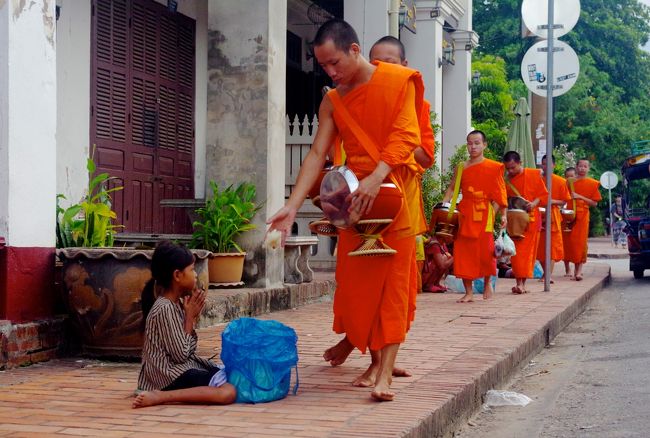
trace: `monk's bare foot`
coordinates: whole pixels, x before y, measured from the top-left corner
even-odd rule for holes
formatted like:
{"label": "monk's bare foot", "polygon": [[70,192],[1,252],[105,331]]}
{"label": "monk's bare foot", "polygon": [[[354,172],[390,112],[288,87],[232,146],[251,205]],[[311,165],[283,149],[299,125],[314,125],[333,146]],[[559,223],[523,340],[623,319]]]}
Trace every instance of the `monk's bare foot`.
{"label": "monk's bare foot", "polygon": [[389,384],[381,383],[376,385],[374,389],[371,393],[372,398],[378,401],[393,401],[395,394],[390,389]]}
{"label": "monk's bare foot", "polygon": [[136,408],[140,408],[144,407],[157,405],[162,403],[161,391],[148,391],[140,393],[136,396],[131,407]]}
{"label": "monk's bare foot", "polygon": [[379,365],[371,364],[367,370],[360,376],[353,381],[352,385],[356,387],[370,387],[374,386],[377,376]]}
{"label": "monk's bare foot", "polygon": [[392,376],[397,377],[411,377],[412,375],[409,371],[403,368],[395,367],[393,367]]}
{"label": "monk's bare foot", "polygon": [[324,360],[329,361],[331,366],[336,366],[340,365],[344,363],[351,352],[353,351],[354,347],[349,341],[346,336],[334,346],[327,349],[323,355]]}
{"label": "monk's bare foot", "polygon": [[522,294],[526,292],[518,286],[514,286],[512,289],[512,293],[515,294]]}
{"label": "monk's bare foot", "polygon": [[483,295],[483,298],[484,300],[488,300],[492,298],[493,292],[493,291],[491,287],[489,288],[485,288]]}
{"label": "monk's bare foot", "polygon": [[574,278],[576,282],[577,281],[582,281],[583,279],[583,278],[582,274],[576,274]]}
{"label": "monk's bare foot", "polygon": [[564,277],[571,278],[569,277],[573,277],[573,276],[570,272],[566,273],[565,273]]}
{"label": "monk's bare foot", "polygon": [[470,295],[466,294],[455,302],[460,303],[466,303],[473,302],[473,295]]}

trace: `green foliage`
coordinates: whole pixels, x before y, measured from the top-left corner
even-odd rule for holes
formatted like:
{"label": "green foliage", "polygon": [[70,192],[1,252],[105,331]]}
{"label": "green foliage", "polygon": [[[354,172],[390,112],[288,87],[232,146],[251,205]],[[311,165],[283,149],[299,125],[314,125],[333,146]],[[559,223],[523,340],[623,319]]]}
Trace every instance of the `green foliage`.
{"label": "green foliage", "polygon": [[[581,18],[574,29],[562,38],[576,50],[580,59],[580,76],[574,87],[567,93],[555,99],[554,144],[563,143],[568,145],[568,152],[589,158],[592,164],[590,175],[595,178],[606,170],[618,171],[624,158],[629,154],[629,144],[634,141],[650,139],[650,102],[647,97],[650,93],[650,55],[640,48],[650,37],[650,9],[635,0],[610,1],[602,0],[581,0]],[[510,94],[515,98],[527,94],[520,77],[520,66],[523,55],[534,42],[534,38],[522,38],[520,16],[521,0],[483,0],[473,3],[474,28],[479,34],[481,43],[476,54],[499,57],[505,60],[506,79],[510,81]],[[494,152],[499,148],[498,132],[505,126],[495,118],[481,119],[478,114],[474,115],[475,127],[483,126],[489,132],[488,141]],[[559,168],[556,172],[561,173],[563,165],[558,157]],[[561,155],[556,149],[556,156]]]}
{"label": "green foliage", "polygon": [[499,161],[505,151],[506,145],[508,128],[514,118],[513,110],[515,102],[511,91],[517,87],[507,80],[506,65],[504,59],[489,55],[475,57],[472,63],[472,70],[480,73],[480,82],[472,86],[472,116],[474,128],[485,132],[490,150],[486,151],[486,156]]}
{"label": "green foliage", "polygon": [[59,203],[61,199],[66,199],[64,195],[58,193],[56,201],[56,217],[57,248],[72,247],[107,247],[113,245],[114,237],[118,225],[113,225],[112,221],[116,218],[116,213],[112,210],[110,193],[124,189],[120,187],[107,188],[110,180],[114,179],[107,173],[96,174],[96,166],[91,155],[87,160],[87,167],[89,178],[89,185],[85,196],[80,203],[72,205],[66,209],[62,208]]}
{"label": "green foliage", "polygon": [[235,188],[231,185],[221,191],[215,181],[210,181],[210,186],[213,194],[212,198],[206,200],[205,206],[195,210],[201,220],[193,222],[194,231],[190,245],[194,248],[202,248],[216,253],[243,252],[235,240],[241,233],[254,229],[255,225],[250,222],[261,206],[254,204],[256,196],[256,189],[254,184],[244,182]]}
{"label": "green foliage", "polygon": [[590,224],[589,236],[592,237],[604,236],[606,233],[604,219],[604,214],[602,210],[597,207],[590,207]]}

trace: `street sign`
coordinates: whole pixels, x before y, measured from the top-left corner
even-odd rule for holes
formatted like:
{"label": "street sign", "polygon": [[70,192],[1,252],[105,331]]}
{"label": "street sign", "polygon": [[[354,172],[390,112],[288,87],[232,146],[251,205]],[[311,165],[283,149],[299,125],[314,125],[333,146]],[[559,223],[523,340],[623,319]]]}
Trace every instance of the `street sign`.
{"label": "street sign", "polygon": [[600,180],[601,185],[606,189],[610,190],[616,187],[618,183],[618,178],[616,174],[614,172],[610,171],[606,171],[601,175]]}
{"label": "street sign", "polygon": [[[541,38],[548,39],[548,0],[524,0],[521,9],[523,21],[528,29],[533,33]],[[554,17],[553,37],[558,38],[568,33],[574,27],[578,20],[580,15],[580,4],[579,0],[562,0],[555,2],[553,17]]]}
{"label": "street sign", "polygon": [[[548,43],[547,39],[536,43],[526,52],[522,61],[521,68],[521,75],[524,82],[531,92],[543,97],[547,97],[547,63]],[[578,78],[580,69],[578,56],[574,50],[567,44],[556,39],[553,44],[554,48],[553,79],[553,98],[566,93],[574,85]]]}

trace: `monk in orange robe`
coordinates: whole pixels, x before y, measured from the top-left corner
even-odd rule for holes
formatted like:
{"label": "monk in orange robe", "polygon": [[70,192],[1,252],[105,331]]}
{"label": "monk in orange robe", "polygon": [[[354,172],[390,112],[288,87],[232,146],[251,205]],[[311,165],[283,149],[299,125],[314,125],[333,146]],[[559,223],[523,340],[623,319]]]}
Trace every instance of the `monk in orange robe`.
{"label": "monk in orange robe", "polygon": [[356,33],[344,20],[334,19],[322,25],[314,39],[314,53],[320,65],[338,86],[326,95],[319,109],[319,127],[310,151],[304,159],[295,187],[285,206],[269,219],[270,229],[280,230],[285,237],[290,232],[297,211],[322,170],[330,145],[339,134],[346,154],[346,163],[360,179],[359,186],[350,196],[350,212],[362,215],[370,212],[384,180],[389,179],[399,187],[404,197],[401,209],[382,238],[387,245],[396,250],[397,254],[372,257],[346,255],[361,243],[361,237],[351,229],[340,230],[336,273],[337,287],[334,302],[334,330],[338,333],[345,333],[350,342],[364,353],[368,349],[377,353],[379,363],[374,363],[354,382],[359,386],[374,386],[371,396],[379,401],[393,400],[394,394],[390,389],[392,371],[400,345],[404,340],[412,317],[408,299],[416,285],[415,236],[426,229],[414,155],[414,151],[421,144],[418,117],[421,111],[424,89],[420,74],[404,67],[385,63],[372,64],[363,58]]}
{"label": "monk in orange robe", "polygon": [[[570,263],[567,257],[569,251],[567,248],[567,242],[568,240],[565,233],[563,231],[563,254],[564,252],[563,260],[565,268],[565,273],[564,277],[572,277],[570,266]],[[576,175],[576,171],[575,167],[567,167],[564,173],[564,177],[567,182],[567,190],[571,195],[571,190],[569,189],[568,182],[569,178],[575,179]],[[571,202],[569,202],[566,208],[573,209],[573,206]]]}
{"label": "monk in orange robe", "polygon": [[567,251],[566,257],[568,261],[574,264],[574,274],[573,279],[580,282],[583,278],[582,267],[587,260],[588,240],[590,216],[589,208],[595,206],[602,199],[599,190],[599,182],[587,176],[590,166],[590,162],[586,159],[581,159],[577,162],[576,169],[577,176],[575,181],[569,179],[569,184],[573,186],[572,196],[576,202],[576,218],[575,223],[571,231],[563,236],[567,239],[567,244],[565,248]]}
{"label": "monk in orange robe", "polygon": [[501,228],[505,228],[507,221],[505,210],[507,203],[504,175],[504,165],[484,157],[483,153],[487,145],[486,136],[482,131],[474,130],[467,135],[467,145],[469,160],[463,163],[462,172],[458,167],[442,201],[449,202],[452,198],[456,179],[460,176],[460,189],[462,193],[462,201],[457,205],[460,214],[458,235],[454,243],[454,275],[462,279],[466,294],[458,302],[473,302],[473,280],[482,277],[484,281],[483,299],[490,299],[493,292],[489,278],[496,274],[496,260],[494,256],[494,239],[493,234],[495,215],[502,209]]}
{"label": "monk in orange robe", "polygon": [[[435,136],[431,125],[430,112],[430,105],[428,101],[424,100],[418,119],[420,129],[421,145],[414,150],[414,156],[417,166],[419,177],[433,164],[435,149]],[[391,36],[384,36],[374,43],[369,53],[370,61],[374,62],[379,61],[397,65],[408,66],[408,60],[406,59],[404,46],[400,40]],[[345,362],[354,347],[347,337],[334,346],[327,349],[322,357],[333,366],[337,366]],[[411,290],[412,295],[409,299],[409,314],[412,322],[415,313],[417,293],[421,290],[421,269],[420,262],[416,256],[417,265],[418,287]],[[392,376],[403,377],[408,377],[412,374],[404,368],[394,367]],[[423,239],[421,251],[424,252]],[[378,359],[373,356],[374,361]]]}
{"label": "monk in orange robe", "polygon": [[[554,262],[563,260],[564,255],[561,209],[571,198],[565,179],[558,175],[552,173],[551,218],[551,250],[550,273],[553,274]],[[545,264],[546,260],[546,230],[541,228],[537,254],[537,260],[539,260],[546,273],[546,268]],[[547,156],[545,154],[542,159],[542,179],[546,183]],[[551,154],[551,171],[555,166],[554,158]],[[547,205],[547,197],[542,202],[543,206]]]}
{"label": "monk in orange robe", "polygon": [[529,219],[523,238],[513,239],[516,247],[516,254],[511,257],[511,266],[517,284],[512,288],[512,292],[516,294],[527,293],[526,284],[527,279],[533,277],[534,268],[539,240],[539,233],[541,226],[541,219],[538,206],[542,200],[547,196],[548,192],[538,169],[523,168],[520,156],[516,151],[508,151],[504,156],[503,161],[507,172],[506,187],[508,197],[520,197],[526,200],[525,209],[528,213]]}

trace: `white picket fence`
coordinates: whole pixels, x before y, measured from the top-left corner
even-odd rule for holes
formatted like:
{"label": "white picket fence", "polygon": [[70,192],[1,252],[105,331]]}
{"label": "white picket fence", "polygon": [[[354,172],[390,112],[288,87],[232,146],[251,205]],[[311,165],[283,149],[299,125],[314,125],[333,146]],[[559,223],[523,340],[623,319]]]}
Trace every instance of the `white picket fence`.
{"label": "white picket fence", "polygon": [[[285,198],[289,197],[296,181],[301,164],[311,147],[318,125],[318,116],[313,115],[311,121],[306,115],[300,120],[296,115],[291,119],[286,116],[286,132],[285,167],[286,171],[285,182]],[[333,269],[335,265],[334,251],[335,247],[335,240],[329,237],[318,236],[319,240],[317,248],[313,249],[310,261],[311,266],[317,269]],[[298,213],[294,227],[293,234],[303,236],[307,236],[312,234],[308,227],[308,223],[323,217],[322,211],[314,206],[308,198]]]}

